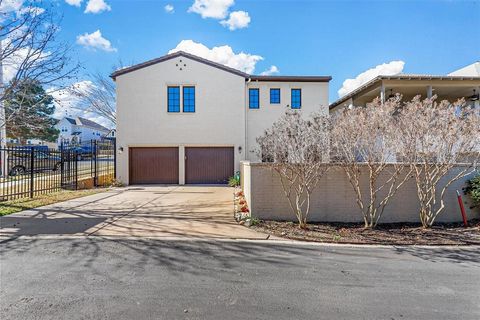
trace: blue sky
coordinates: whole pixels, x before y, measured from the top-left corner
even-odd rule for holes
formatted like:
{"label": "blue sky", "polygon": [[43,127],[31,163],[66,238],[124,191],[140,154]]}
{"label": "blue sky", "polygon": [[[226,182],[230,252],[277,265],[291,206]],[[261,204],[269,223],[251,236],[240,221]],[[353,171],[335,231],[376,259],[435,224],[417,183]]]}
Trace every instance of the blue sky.
{"label": "blue sky", "polygon": [[[102,72],[109,73],[120,60],[127,66],[166,54],[183,40],[192,40],[209,48],[227,45],[237,54],[241,52],[260,56],[264,59],[256,62],[254,73],[258,74],[273,66],[277,66],[280,75],[331,75],[330,102],[336,100],[343,81],[381,64],[393,61],[404,61],[403,73],[445,74],[476,61],[480,60],[480,39],[479,35],[480,1],[260,1],[236,0],[232,6],[233,0],[218,0],[216,5],[227,9],[221,19],[222,13],[189,9],[195,1],[127,0],[93,0],[98,5],[108,5],[97,13],[84,13],[89,0],[83,0],[78,8],[65,2],[78,4],[79,0],[58,0],[58,10],[64,14],[60,38],[74,45],[74,56],[81,61],[85,68],[83,72]],[[244,18],[234,31],[219,23],[229,19],[231,12],[243,11],[241,19],[246,13],[251,20],[246,25]],[[93,33],[98,30],[111,46],[94,43],[80,45],[77,36]],[[167,4],[174,8],[170,13],[165,10]],[[202,11],[205,16],[217,16],[202,18]]]}

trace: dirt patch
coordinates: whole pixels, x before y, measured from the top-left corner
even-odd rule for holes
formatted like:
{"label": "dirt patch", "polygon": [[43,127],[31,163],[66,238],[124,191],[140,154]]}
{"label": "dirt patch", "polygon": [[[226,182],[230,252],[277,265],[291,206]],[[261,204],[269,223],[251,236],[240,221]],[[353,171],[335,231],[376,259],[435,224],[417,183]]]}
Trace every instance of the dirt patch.
{"label": "dirt patch", "polygon": [[337,243],[362,244],[399,245],[480,245],[480,220],[470,221],[468,228],[464,228],[462,224],[445,224],[437,225],[430,229],[423,229],[421,225],[413,224],[385,224],[378,226],[375,230],[366,229],[360,224],[347,224],[333,223],[309,224],[307,230],[300,229],[297,224],[291,222],[269,221],[261,221],[252,228],[258,231],[289,239],[318,242]]}

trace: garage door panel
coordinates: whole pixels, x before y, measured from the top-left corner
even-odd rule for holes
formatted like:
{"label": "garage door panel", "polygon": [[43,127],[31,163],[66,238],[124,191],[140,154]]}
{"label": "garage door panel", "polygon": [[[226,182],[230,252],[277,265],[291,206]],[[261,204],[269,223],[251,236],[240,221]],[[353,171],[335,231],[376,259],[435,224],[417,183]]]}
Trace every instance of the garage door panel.
{"label": "garage door panel", "polygon": [[143,147],[141,148],[130,148],[129,155],[130,159],[129,163],[130,171],[130,184],[178,184],[178,162],[178,147]]}
{"label": "garage door panel", "polygon": [[187,184],[224,184],[228,182],[228,178],[233,175],[234,167],[234,147],[187,147],[185,150],[186,159],[185,168],[185,179]]}

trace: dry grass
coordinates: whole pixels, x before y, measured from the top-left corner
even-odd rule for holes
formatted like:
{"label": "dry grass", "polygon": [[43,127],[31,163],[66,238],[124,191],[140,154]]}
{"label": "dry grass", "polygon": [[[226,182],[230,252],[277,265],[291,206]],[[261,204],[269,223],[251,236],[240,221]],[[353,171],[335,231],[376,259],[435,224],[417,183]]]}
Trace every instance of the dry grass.
{"label": "dry grass", "polygon": [[263,221],[251,228],[280,237],[297,240],[334,243],[367,244],[402,245],[480,245],[480,220],[475,221],[470,221],[469,228],[464,228],[462,224],[439,224],[429,229],[422,228],[420,224],[388,224],[380,225],[375,229],[366,229],[360,224],[340,224],[328,223],[308,224],[308,228],[305,230],[300,229],[297,224],[290,222],[268,221]]}
{"label": "dry grass", "polygon": [[31,209],[55,203],[73,199],[90,195],[106,191],[108,189],[102,188],[94,189],[72,191],[66,190],[61,191],[37,196],[33,198],[22,198],[22,199],[0,202],[0,216],[2,216],[25,210]]}

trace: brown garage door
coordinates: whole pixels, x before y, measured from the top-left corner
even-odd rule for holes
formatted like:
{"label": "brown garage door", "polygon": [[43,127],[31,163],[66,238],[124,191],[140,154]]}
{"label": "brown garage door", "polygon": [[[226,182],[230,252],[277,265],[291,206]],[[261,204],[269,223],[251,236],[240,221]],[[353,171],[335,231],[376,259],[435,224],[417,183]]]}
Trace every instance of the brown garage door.
{"label": "brown garage door", "polygon": [[227,183],[229,177],[233,175],[234,171],[234,147],[187,147],[185,150],[186,159],[185,166],[185,179],[187,184],[223,184]]}
{"label": "brown garage door", "polygon": [[140,148],[129,148],[129,160],[130,184],[178,184],[179,169],[178,164],[178,147],[142,147]]}

